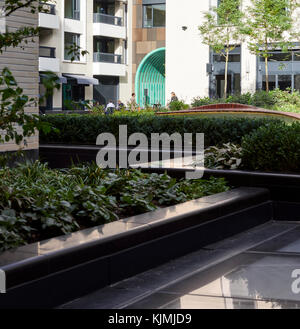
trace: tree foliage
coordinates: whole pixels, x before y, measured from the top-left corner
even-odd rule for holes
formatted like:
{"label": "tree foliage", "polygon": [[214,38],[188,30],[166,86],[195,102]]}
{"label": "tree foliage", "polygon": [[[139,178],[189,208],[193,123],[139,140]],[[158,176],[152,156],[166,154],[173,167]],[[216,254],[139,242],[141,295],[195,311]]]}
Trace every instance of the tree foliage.
{"label": "tree foliage", "polygon": [[227,79],[229,56],[231,51],[235,49],[237,45],[241,42],[241,37],[240,28],[243,15],[240,9],[241,1],[239,0],[222,0],[218,7],[213,7],[211,11],[204,14],[204,22],[199,28],[203,43],[209,45],[215,53],[219,54],[225,58],[225,74],[224,97],[225,99],[227,95]]}
{"label": "tree foliage", "polygon": [[291,44],[290,44],[288,35],[292,28],[293,24],[293,20],[292,15],[294,11],[298,6],[297,1],[291,0],[251,0],[251,5],[246,8],[247,15],[241,31],[248,37],[248,48],[252,53],[265,59],[266,83],[266,91],[269,91],[268,60],[270,56],[270,51],[277,49],[281,49],[285,53]]}

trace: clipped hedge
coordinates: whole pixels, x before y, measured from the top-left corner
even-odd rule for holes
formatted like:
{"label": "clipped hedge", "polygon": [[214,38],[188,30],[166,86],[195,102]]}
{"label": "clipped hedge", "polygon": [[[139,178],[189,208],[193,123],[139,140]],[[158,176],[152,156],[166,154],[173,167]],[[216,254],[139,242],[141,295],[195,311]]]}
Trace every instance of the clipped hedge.
{"label": "clipped hedge", "polygon": [[278,119],[264,118],[260,119],[240,118],[204,118],[193,116],[192,117],[184,116],[161,117],[155,116],[139,116],[135,117],[129,116],[107,116],[85,115],[48,115],[41,118],[44,121],[51,123],[53,127],[57,128],[59,132],[52,131],[46,135],[41,131],[41,143],[83,144],[95,145],[97,136],[101,133],[107,132],[113,134],[118,139],[120,125],[127,125],[128,131],[128,135],[138,132],[146,134],[150,141],[151,133],[166,133],[171,134],[178,131],[182,135],[185,133],[205,133],[205,146],[217,146],[229,142],[236,144],[241,144],[242,137],[263,126],[267,126],[278,121]]}
{"label": "clipped hedge", "polygon": [[263,127],[261,127],[249,135],[244,137],[242,141],[242,158],[243,168],[251,170],[288,172],[300,172],[300,124],[296,123],[289,125],[280,122]]}

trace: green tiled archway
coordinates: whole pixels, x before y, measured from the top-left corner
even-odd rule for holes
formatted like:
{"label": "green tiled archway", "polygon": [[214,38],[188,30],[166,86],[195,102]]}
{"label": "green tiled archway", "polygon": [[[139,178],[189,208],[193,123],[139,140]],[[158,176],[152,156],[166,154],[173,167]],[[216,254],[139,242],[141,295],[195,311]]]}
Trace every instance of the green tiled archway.
{"label": "green tiled archway", "polygon": [[[155,104],[165,105],[165,48],[159,48],[146,55],[140,64],[138,68],[136,76],[135,85],[136,99],[138,104],[142,107],[144,107],[146,103],[151,106]],[[146,88],[148,91],[148,96],[146,99],[145,92]]]}

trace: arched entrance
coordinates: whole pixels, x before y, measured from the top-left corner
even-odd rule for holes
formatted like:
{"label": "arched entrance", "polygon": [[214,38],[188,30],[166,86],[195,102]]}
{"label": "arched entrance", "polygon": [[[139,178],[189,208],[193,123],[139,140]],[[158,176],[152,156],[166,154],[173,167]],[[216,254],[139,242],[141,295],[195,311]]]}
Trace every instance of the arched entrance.
{"label": "arched entrance", "polygon": [[138,104],[143,108],[146,104],[152,106],[155,104],[159,104],[165,107],[165,48],[159,48],[146,55],[140,64],[138,68],[135,81],[135,85],[136,99]]}

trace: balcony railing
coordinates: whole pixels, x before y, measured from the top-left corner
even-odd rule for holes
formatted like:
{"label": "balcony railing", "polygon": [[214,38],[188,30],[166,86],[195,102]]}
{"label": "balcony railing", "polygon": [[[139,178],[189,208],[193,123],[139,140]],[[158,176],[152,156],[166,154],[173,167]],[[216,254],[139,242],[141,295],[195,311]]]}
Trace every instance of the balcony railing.
{"label": "balcony railing", "polygon": [[94,53],[94,62],[110,63],[119,64],[123,64],[123,56],[121,55],[116,54],[104,53],[96,52],[98,53]]}
{"label": "balcony railing", "polygon": [[39,3],[41,4],[43,9],[42,12],[46,13],[47,14],[56,15],[56,6],[55,4],[47,3]]}
{"label": "balcony railing", "polygon": [[98,13],[94,13],[94,23],[103,23],[118,26],[122,26],[124,25],[122,16],[120,17],[109,15]]}
{"label": "balcony railing", "polygon": [[56,58],[56,48],[50,47],[46,47],[40,46],[39,49],[39,57],[54,58]]}

